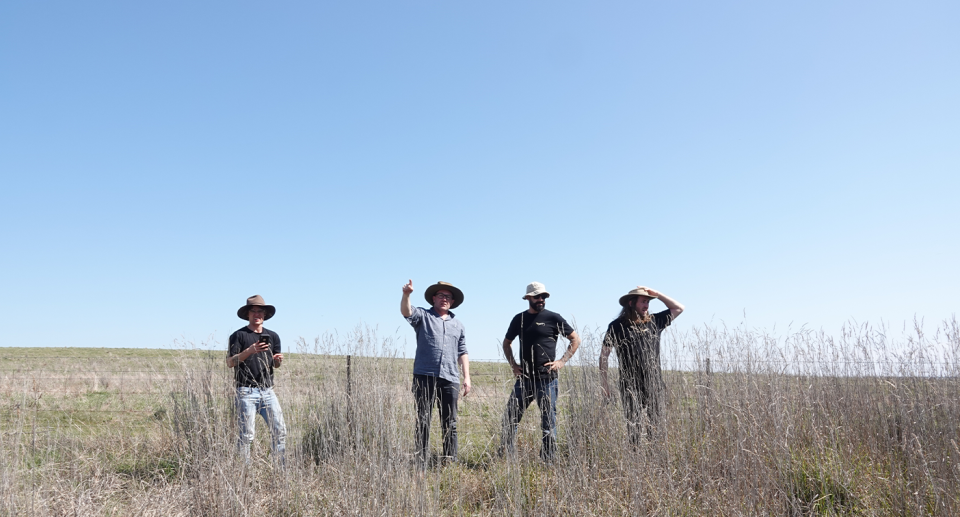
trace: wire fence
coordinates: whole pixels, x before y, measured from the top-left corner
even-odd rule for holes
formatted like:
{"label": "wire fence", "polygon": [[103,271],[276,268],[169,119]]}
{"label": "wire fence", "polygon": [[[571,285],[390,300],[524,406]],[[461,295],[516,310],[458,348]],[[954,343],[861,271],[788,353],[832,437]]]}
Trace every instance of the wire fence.
{"label": "wire fence", "polygon": [[[86,356],[59,356],[55,358],[63,367],[51,368],[47,365],[30,368],[28,360],[48,361],[52,358],[28,358],[20,361],[18,367],[0,367],[0,397],[6,400],[0,411],[6,424],[0,421],[0,429],[8,428],[13,416],[26,414],[63,417],[66,425],[80,429],[97,427],[150,428],[160,424],[166,412],[163,403],[176,393],[176,382],[184,379],[187,372],[180,367],[160,368],[96,368],[77,362],[63,363],[67,359],[75,361],[97,361],[101,358]],[[663,369],[680,375],[693,372],[709,375],[758,371],[791,375],[832,375],[840,377],[875,377],[905,376],[958,377],[960,363],[955,361],[911,360],[814,359],[792,358],[773,359],[737,358],[663,359]],[[501,394],[488,391],[490,384],[507,384],[514,381],[512,370],[504,360],[492,361],[470,361],[483,364],[482,371],[472,370],[471,377],[482,380],[474,383],[474,390],[488,396]],[[351,370],[376,357],[343,355],[319,356],[309,354],[311,361],[320,361],[331,365],[334,372],[340,371],[348,389],[352,385]],[[79,397],[93,395],[108,395],[105,399],[91,403],[96,408],[56,407],[71,400],[55,400],[48,397]],[[290,385],[299,373],[287,368],[277,372],[278,383]],[[91,418],[79,422],[73,419],[97,414],[137,416],[132,422],[107,418]],[[226,390],[233,375],[225,365],[222,370],[207,370],[210,375],[220,377]],[[405,366],[392,372],[398,380],[411,374]],[[39,424],[34,421],[32,429],[60,429],[60,425]],[[593,364],[580,364],[573,367],[596,368]],[[144,423],[143,417],[154,418],[156,422]],[[41,399],[45,394],[48,398],[42,402],[48,407],[41,407]],[[478,385],[488,385],[485,390]],[[612,361],[614,373],[616,362]]]}
{"label": "wire fence", "polygon": [[[766,372],[792,375],[837,376],[861,376],[865,375],[888,376],[923,376],[938,377],[960,375],[960,361],[918,361],[908,362],[897,360],[823,360],[801,359],[775,360],[761,359],[705,359],[678,360],[666,359],[662,361],[662,370],[683,373],[737,373],[761,370]],[[506,361],[493,363],[501,367],[500,371],[491,372],[471,370],[471,377],[498,377],[512,372]],[[570,363],[575,367],[597,368],[597,364]],[[618,363],[615,358],[611,358],[608,365],[613,370],[618,370]]]}
{"label": "wire fence", "polygon": [[[789,371],[799,370],[802,365],[808,373],[827,372],[856,369],[880,372],[887,371],[936,371],[941,370],[960,371],[960,361],[927,361],[907,363],[896,360],[829,360],[795,359],[776,360],[762,359],[713,359],[708,358],[697,360],[663,360],[664,370],[675,370],[683,372],[691,372],[711,370],[716,373],[739,371],[751,367],[764,367],[772,369],[785,368]],[[82,376],[99,375],[112,375],[137,377],[131,374],[145,374],[156,380],[173,380],[183,376],[178,369],[95,369],[86,368],[74,370],[20,367],[18,368],[0,368],[0,374],[17,374],[35,379],[75,379]],[[500,376],[503,372],[472,371],[471,377]],[[509,373],[511,367],[504,361],[499,362],[491,361],[487,363],[502,367],[503,371]],[[571,363],[574,367],[593,367],[593,364]],[[616,368],[617,364],[615,360],[610,360],[611,368]],[[284,375],[278,371],[277,376]],[[7,376],[0,376],[1,380]]]}

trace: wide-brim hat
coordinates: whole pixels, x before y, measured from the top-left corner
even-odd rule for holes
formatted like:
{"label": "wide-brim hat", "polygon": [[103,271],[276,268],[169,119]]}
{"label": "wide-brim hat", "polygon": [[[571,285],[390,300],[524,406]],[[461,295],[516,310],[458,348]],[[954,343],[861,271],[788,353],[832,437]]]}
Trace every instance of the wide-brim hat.
{"label": "wide-brim hat", "polygon": [[537,296],[541,294],[545,294],[547,298],[551,294],[546,290],[545,285],[539,282],[532,282],[526,286],[526,294],[521,298],[526,299],[528,297]]}
{"label": "wide-brim hat", "polygon": [[238,317],[248,322],[248,313],[250,308],[256,306],[263,307],[265,311],[264,320],[267,320],[274,316],[276,312],[276,308],[271,305],[267,305],[264,300],[260,295],[255,295],[248,298],[246,304],[237,311]]}
{"label": "wide-brim hat", "polygon": [[626,306],[629,301],[634,298],[638,296],[645,296],[655,300],[656,296],[651,295],[646,289],[636,288],[627,293],[627,294],[620,297],[619,302],[621,306]]}
{"label": "wide-brim hat", "polygon": [[432,307],[433,303],[433,298],[439,290],[449,290],[453,295],[454,299],[451,305],[451,309],[458,307],[464,300],[464,294],[460,289],[446,282],[438,281],[437,283],[428,287],[425,292],[425,299]]}

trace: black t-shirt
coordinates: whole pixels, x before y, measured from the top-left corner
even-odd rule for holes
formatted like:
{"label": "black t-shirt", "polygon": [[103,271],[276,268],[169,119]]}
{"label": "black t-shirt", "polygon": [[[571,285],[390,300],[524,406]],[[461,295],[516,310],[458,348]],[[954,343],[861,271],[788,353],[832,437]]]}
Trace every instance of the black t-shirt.
{"label": "black t-shirt", "polygon": [[[277,333],[264,328],[262,334],[270,336],[270,349],[252,355],[235,367],[235,382],[238,387],[252,387],[265,388],[273,386],[273,354],[281,353],[281,342]],[[229,339],[228,357],[235,356],[259,340],[261,335],[244,326],[232,334]]]}
{"label": "black t-shirt", "polygon": [[614,346],[618,357],[621,383],[639,383],[643,385],[660,382],[661,373],[660,360],[660,337],[663,330],[672,323],[672,318],[669,309],[652,315],[649,321],[645,323],[633,323],[619,318],[609,324],[604,341],[604,346]]}
{"label": "black t-shirt", "polygon": [[520,334],[520,348],[521,362],[524,376],[531,378],[557,378],[556,372],[551,372],[543,365],[556,359],[557,336],[568,336],[575,330],[558,314],[545,309],[536,314],[525,311],[515,316],[508,327],[506,339],[513,341]]}

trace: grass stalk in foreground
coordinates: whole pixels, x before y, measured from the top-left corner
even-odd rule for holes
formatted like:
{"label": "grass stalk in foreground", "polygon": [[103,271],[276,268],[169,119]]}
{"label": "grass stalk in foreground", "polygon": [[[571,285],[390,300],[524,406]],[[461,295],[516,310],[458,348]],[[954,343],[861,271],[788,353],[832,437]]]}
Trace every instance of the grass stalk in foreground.
{"label": "grass stalk in foreground", "polygon": [[[664,365],[668,391],[666,437],[631,449],[618,400],[602,400],[596,363],[600,335],[585,330],[580,366],[569,366],[561,373],[558,462],[548,467],[539,462],[539,423],[533,407],[521,425],[516,460],[497,458],[500,422],[512,380],[506,364],[474,363],[474,393],[460,401],[461,463],[417,472],[412,463],[414,411],[410,389],[411,361],[399,358],[394,344],[362,329],[348,336],[301,343],[279,372],[277,389],[288,426],[287,468],[271,463],[266,430],[260,420],[253,464],[246,468],[235,456],[232,373],[223,365],[224,352],[182,351],[44,351],[17,350],[18,368],[1,367],[0,513],[11,515],[560,515],[960,515],[960,341],[955,321],[947,321],[931,335],[918,331],[893,341],[886,330],[847,326],[837,337],[803,330],[780,338],[744,329],[707,328],[665,334]],[[352,355],[349,385],[345,366],[347,354]]]}

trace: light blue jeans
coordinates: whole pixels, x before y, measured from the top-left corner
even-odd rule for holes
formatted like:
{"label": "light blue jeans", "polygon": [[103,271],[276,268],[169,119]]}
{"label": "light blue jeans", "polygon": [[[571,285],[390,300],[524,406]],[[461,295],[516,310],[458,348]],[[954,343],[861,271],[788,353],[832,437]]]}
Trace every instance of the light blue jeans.
{"label": "light blue jeans", "polygon": [[275,456],[282,464],[284,457],[286,431],[281,408],[278,400],[272,388],[237,387],[236,400],[237,421],[239,430],[238,451],[248,463],[250,458],[250,449],[255,433],[255,416],[258,412],[266,422],[271,434],[271,448]]}

